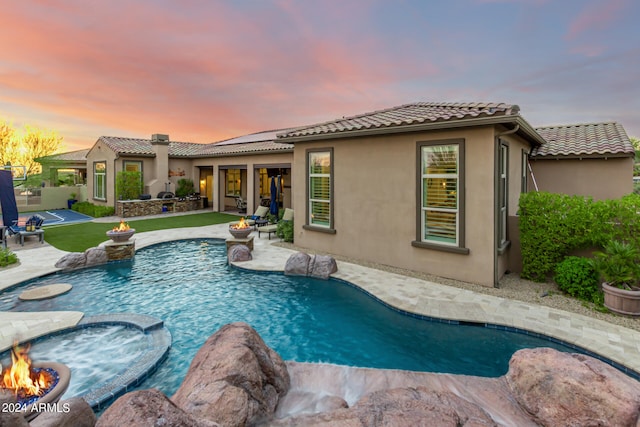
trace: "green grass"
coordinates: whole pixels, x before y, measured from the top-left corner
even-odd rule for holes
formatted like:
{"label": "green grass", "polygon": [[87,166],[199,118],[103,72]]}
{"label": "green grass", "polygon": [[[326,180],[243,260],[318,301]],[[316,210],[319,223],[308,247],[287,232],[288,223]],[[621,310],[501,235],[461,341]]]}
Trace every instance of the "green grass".
{"label": "green grass", "polygon": [[[106,223],[98,223],[89,222],[85,223],[45,227],[45,241],[58,249],[71,252],[83,252],[87,249],[98,245],[108,239],[105,233],[120,222]],[[135,228],[137,232],[143,232],[175,228],[204,226],[223,223],[238,220],[238,216],[214,212],[143,220],[131,220],[127,222],[131,228]]]}

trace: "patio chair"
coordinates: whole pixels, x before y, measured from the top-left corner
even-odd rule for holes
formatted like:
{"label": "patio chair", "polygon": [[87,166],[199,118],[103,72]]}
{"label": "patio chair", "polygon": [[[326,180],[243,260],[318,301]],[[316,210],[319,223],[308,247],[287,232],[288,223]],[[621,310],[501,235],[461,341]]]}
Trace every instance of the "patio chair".
{"label": "patio chair", "polygon": [[244,200],[243,200],[241,196],[237,196],[236,199],[236,206],[240,213],[246,213],[247,207],[247,202]]}
{"label": "patio chair", "polygon": [[41,243],[44,243],[44,232],[41,228],[45,220],[45,218],[37,214],[30,216],[26,221],[15,220],[13,224],[7,227],[7,236],[15,235],[17,241],[24,245],[24,237],[34,235],[38,236]]}
{"label": "patio chair", "polygon": [[[259,239],[262,232],[268,233],[268,237],[270,241],[271,234],[277,232],[277,224],[270,224],[257,228],[258,234]],[[279,221],[293,221],[294,217],[294,212],[291,208],[286,208],[283,215],[282,219]]]}

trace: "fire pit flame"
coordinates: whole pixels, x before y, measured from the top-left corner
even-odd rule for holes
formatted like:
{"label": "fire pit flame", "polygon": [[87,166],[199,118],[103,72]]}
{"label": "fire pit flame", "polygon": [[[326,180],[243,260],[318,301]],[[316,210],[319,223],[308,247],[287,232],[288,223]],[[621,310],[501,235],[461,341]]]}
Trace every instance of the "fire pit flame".
{"label": "fire pit flame", "polygon": [[130,230],[130,228],[128,224],[123,220],[121,220],[118,226],[116,226],[111,230],[114,232],[125,232]]}
{"label": "fire pit flame", "polygon": [[246,229],[250,227],[250,226],[245,220],[243,216],[238,223],[230,226],[230,228],[237,229]]}
{"label": "fire pit flame", "polygon": [[43,396],[53,384],[54,380],[53,376],[45,370],[33,370],[31,360],[28,356],[29,346],[28,344],[24,346],[15,345],[11,352],[11,356],[12,362],[11,366],[3,371],[1,387],[12,391],[18,399],[28,399],[35,396]]}

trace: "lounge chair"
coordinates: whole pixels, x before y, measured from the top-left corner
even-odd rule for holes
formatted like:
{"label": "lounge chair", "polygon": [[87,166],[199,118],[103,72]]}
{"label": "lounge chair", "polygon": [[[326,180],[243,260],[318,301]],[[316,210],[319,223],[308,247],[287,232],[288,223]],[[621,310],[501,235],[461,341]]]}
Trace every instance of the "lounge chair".
{"label": "lounge chair", "polygon": [[14,223],[7,228],[7,236],[15,235],[17,241],[24,245],[24,238],[28,236],[37,235],[42,244],[44,241],[44,230],[41,228],[45,220],[45,218],[39,215],[35,214],[22,223],[21,223],[19,219],[14,221]]}
{"label": "lounge chair", "polygon": [[[270,224],[257,228],[258,234],[258,238],[262,232],[268,233],[268,237],[270,241],[271,234],[277,232],[277,224]],[[294,212],[291,208],[286,208],[280,221],[293,221],[294,217]]]}
{"label": "lounge chair", "polygon": [[[245,223],[250,224],[248,225],[252,226],[256,225],[256,220],[263,220],[265,219],[267,214],[269,214],[269,207],[260,206],[255,210],[254,214],[245,218]],[[230,223],[230,225],[234,225],[238,223],[240,221],[234,221]]]}

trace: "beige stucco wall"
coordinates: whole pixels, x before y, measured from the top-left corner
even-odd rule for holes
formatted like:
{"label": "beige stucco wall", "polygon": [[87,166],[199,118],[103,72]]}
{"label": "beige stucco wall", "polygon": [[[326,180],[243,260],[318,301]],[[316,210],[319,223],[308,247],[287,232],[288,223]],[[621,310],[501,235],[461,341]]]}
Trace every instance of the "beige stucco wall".
{"label": "beige stucco wall", "polygon": [[[295,243],[300,246],[364,260],[435,274],[440,276],[493,286],[494,248],[494,151],[495,143],[493,126],[473,129],[450,131],[440,131],[350,139],[329,140],[324,142],[296,143],[294,157],[295,170],[293,176],[295,220]],[[410,244],[416,239],[416,196],[419,186],[416,176],[416,141],[433,141],[465,138],[466,162],[465,176],[466,212],[464,222],[466,233],[466,247],[471,251],[465,255],[415,247]],[[306,210],[306,155],[305,150],[309,148],[334,148],[334,221],[335,235],[304,229]]]}
{"label": "beige stucco wall", "polygon": [[552,160],[536,159],[531,161],[531,165],[539,190],[556,193],[591,196],[597,200],[618,198],[633,192],[633,157],[625,158],[593,159],[574,159]]}
{"label": "beige stucco wall", "polygon": [[[116,154],[102,142],[98,141],[92,148],[87,155],[87,193],[88,201],[97,205],[115,206],[115,186],[116,164]],[[106,162],[106,200],[99,200],[94,198],[94,163],[102,161]]]}

